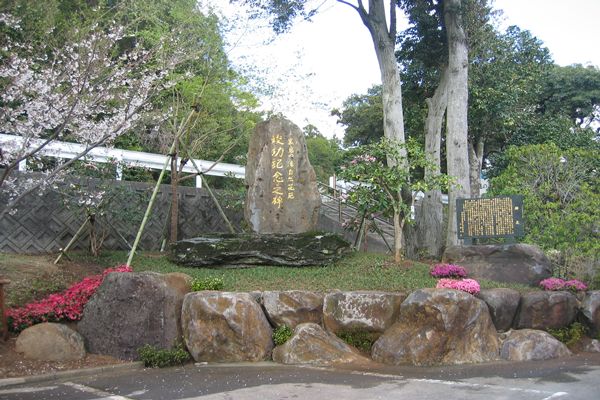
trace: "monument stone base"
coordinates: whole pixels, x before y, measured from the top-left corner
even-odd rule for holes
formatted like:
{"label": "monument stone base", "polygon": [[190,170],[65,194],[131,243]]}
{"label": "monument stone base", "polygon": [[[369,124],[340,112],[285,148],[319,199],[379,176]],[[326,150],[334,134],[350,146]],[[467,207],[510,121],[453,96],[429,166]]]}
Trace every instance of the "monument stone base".
{"label": "monument stone base", "polygon": [[172,245],[169,259],[179,265],[194,267],[225,268],[230,267],[246,267],[264,265],[299,267],[306,266],[325,265],[340,258],[351,251],[350,244],[337,234],[325,232],[311,232],[295,234],[264,234],[260,235],[247,233],[233,234],[215,234],[179,241]]}

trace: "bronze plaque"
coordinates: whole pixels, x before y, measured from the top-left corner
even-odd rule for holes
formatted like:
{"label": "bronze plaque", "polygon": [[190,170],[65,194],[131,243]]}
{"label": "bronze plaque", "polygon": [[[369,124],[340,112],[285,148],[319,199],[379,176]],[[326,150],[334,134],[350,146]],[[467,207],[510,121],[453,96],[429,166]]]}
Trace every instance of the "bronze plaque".
{"label": "bronze plaque", "polygon": [[514,237],[524,235],[523,216],[523,196],[513,196],[489,198],[457,199],[458,239]]}

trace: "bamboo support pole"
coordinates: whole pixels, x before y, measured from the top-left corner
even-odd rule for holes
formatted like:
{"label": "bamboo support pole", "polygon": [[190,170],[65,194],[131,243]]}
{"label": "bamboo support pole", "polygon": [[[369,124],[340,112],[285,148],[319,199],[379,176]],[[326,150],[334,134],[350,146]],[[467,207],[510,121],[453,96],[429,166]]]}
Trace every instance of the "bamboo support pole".
{"label": "bamboo support pole", "polygon": [[236,233],[236,232],[233,226],[227,217],[220,205],[217,199],[210,188],[210,187],[207,183],[204,177],[204,175],[200,175],[204,186],[205,186],[208,191],[218,210],[220,214],[225,221],[228,226],[229,229],[232,234]]}
{"label": "bamboo support pole", "polygon": [[143,231],[148,220],[154,203],[161,184],[168,166],[172,157],[171,156],[175,148],[175,145],[178,140],[178,135],[174,141],[171,147],[160,174],[154,189],[150,200],[138,231],[134,242],[132,247],[129,253],[128,259],[125,265],[131,266],[132,259],[139,244]]}
{"label": "bamboo support pole", "polygon": [[75,242],[76,240],[81,234],[84,228],[88,223],[90,221],[90,217],[88,216],[80,227],[69,242],[65,247],[65,248],[60,250],[60,253],[56,259],[55,258],[54,264],[56,264],[59,262],[63,255],[66,255],[66,253]]}

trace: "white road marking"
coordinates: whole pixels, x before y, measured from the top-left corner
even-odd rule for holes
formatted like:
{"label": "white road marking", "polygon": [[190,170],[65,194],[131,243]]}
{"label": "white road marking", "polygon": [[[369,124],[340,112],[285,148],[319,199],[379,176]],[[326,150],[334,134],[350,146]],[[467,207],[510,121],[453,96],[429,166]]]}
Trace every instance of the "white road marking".
{"label": "white road marking", "polygon": [[[416,382],[420,382],[453,386],[476,388],[480,388],[497,389],[520,392],[536,394],[549,395],[554,395],[555,393],[551,392],[532,389],[526,389],[514,387],[500,386],[496,385],[484,384],[472,383],[456,381],[439,380],[431,379],[416,379],[405,379],[408,381]],[[567,395],[569,393],[559,392],[563,395]]]}
{"label": "white road marking", "polygon": [[550,396],[543,399],[541,400],[547,400],[556,399],[556,398],[568,395],[568,393],[566,392],[556,392]]}
{"label": "white road marking", "polygon": [[53,390],[59,387],[57,386],[49,386],[45,387],[30,387],[20,388],[10,389],[0,390],[0,395],[14,394],[23,393],[33,393],[43,391]]}
{"label": "white road marking", "polygon": [[98,396],[103,400],[133,400],[133,399],[126,397],[114,394],[97,389],[87,386],[70,382],[66,382],[62,385],[68,386],[80,391],[92,394]]}
{"label": "white road marking", "polygon": [[147,390],[138,390],[127,394],[126,397],[135,396],[139,396],[144,394],[149,391]]}

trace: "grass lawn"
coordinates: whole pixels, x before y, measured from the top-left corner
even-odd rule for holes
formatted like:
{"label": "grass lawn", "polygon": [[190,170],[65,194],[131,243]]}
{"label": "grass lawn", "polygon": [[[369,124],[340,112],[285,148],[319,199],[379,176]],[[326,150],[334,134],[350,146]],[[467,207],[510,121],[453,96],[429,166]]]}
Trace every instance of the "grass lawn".
{"label": "grass lawn", "polygon": [[[435,287],[437,280],[429,275],[430,265],[412,261],[407,261],[399,265],[394,264],[389,256],[373,253],[354,253],[335,263],[321,267],[285,267],[271,266],[231,269],[192,268],[179,266],[169,261],[163,254],[142,252],[135,256],[132,263],[134,271],[151,271],[163,273],[176,272],[183,272],[195,278],[220,277],[224,280],[224,291],[281,290],[293,290],[291,289],[318,291],[339,290],[358,290],[413,291],[420,288]],[[73,260],[87,263],[96,262],[107,268],[124,263],[128,255],[124,252],[107,252],[97,258],[91,258],[83,253],[69,255]],[[509,287],[522,291],[528,291],[533,289],[523,285],[508,284],[486,281],[480,282],[482,288]]]}

